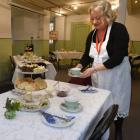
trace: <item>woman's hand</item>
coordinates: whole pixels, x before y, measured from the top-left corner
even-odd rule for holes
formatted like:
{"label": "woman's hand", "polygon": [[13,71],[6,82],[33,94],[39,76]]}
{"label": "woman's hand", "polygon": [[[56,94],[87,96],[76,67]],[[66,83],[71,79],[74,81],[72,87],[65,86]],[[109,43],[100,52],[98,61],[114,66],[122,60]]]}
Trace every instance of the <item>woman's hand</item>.
{"label": "woman's hand", "polygon": [[91,76],[91,74],[95,72],[95,69],[93,68],[89,68],[87,69],[81,74],[80,78],[85,78]]}
{"label": "woman's hand", "polygon": [[82,69],[83,68],[82,64],[78,64],[77,63],[76,68],[81,68]]}

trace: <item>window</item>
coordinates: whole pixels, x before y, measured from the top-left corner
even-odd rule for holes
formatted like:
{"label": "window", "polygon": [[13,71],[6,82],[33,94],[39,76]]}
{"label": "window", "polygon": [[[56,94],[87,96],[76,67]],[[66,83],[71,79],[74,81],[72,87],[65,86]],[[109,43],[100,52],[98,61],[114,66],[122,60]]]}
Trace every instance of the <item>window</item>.
{"label": "window", "polygon": [[[49,32],[54,31],[54,22],[50,22],[49,27],[49,31],[51,31]],[[50,40],[49,38],[49,44],[53,44],[54,42],[54,40]]]}

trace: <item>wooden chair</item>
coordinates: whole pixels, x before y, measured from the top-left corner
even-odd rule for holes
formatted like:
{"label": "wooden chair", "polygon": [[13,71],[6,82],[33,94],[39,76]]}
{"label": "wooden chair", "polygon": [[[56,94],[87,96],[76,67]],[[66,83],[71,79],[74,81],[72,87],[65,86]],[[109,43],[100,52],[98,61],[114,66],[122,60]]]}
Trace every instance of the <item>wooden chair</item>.
{"label": "wooden chair", "polygon": [[3,81],[5,82],[1,82],[0,85],[0,94],[8,91],[14,89],[14,85],[12,84],[13,83],[8,81],[8,82]]}
{"label": "wooden chair", "polygon": [[12,79],[16,66],[16,64],[15,64],[13,56],[10,56],[11,67],[10,70],[10,81],[12,81]]}
{"label": "wooden chair", "polygon": [[59,59],[58,62],[56,56],[53,52],[49,52],[48,61],[49,61],[54,64],[55,67],[57,64],[57,68],[59,71]]}
{"label": "wooden chair", "polygon": [[10,60],[12,68],[13,69],[15,70],[16,66],[15,62],[14,61],[13,56],[10,56]]}
{"label": "wooden chair", "polygon": [[80,60],[81,59],[71,59],[71,63],[70,66],[73,67],[71,66],[76,66],[76,64],[78,64]]}
{"label": "wooden chair", "polygon": [[89,127],[86,135],[84,139],[85,140],[100,140],[103,135],[111,125],[114,121],[115,116],[116,117],[118,109],[118,105],[114,105],[116,104],[113,105],[107,109],[107,110],[104,114],[102,118],[99,122],[96,127],[93,127],[94,123],[93,121],[90,126],[91,127]]}
{"label": "wooden chair", "polygon": [[137,56],[133,58],[130,57],[131,69],[132,67],[131,72],[132,78],[135,78],[135,72],[138,71],[139,67],[140,69],[140,55]]}

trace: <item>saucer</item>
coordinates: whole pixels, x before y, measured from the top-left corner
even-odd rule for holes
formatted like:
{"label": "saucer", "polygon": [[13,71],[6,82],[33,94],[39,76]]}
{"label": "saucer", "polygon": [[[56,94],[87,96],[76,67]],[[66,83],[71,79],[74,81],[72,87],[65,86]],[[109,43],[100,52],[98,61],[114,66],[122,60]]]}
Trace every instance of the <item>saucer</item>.
{"label": "saucer", "polygon": [[72,113],[77,113],[82,111],[83,107],[79,102],[79,105],[75,108],[68,108],[66,104],[65,103],[61,103],[60,106],[60,108],[64,111]]}

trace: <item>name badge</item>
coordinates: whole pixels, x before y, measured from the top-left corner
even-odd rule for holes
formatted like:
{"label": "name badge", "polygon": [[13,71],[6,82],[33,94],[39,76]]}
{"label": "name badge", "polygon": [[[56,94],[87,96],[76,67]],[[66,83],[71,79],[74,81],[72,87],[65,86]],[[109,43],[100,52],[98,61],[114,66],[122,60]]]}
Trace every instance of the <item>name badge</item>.
{"label": "name badge", "polygon": [[96,56],[98,57],[94,57],[94,63],[97,64],[102,64],[103,60],[102,62],[102,57]]}

